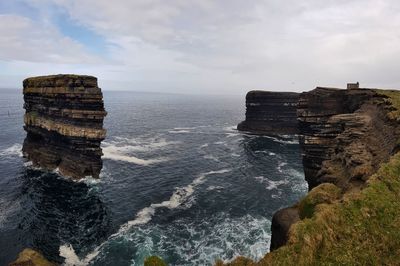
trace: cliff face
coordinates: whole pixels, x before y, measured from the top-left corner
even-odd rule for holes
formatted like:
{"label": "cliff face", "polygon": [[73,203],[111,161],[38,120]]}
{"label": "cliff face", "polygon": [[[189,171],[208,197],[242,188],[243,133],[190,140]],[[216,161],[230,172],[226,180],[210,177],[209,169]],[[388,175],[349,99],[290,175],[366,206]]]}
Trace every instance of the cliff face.
{"label": "cliff face", "polygon": [[52,170],[58,168],[61,174],[75,178],[81,178],[87,176],[99,177],[102,166],[102,151],[100,145],[106,134],[103,124],[103,120],[106,115],[103,102],[101,89],[97,85],[97,78],[89,76],[67,75],[48,76],[36,77],[25,79],[23,83],[24,105],[26,112],[24,118],[25,124],[24,128],[27,134],[23,147],[23,154],[37,166]]}
{"label": "cliff face", "polygon": [[390,121],[386,116],[392,107],[384,102],[387,97],[372,90],[364,89],[342,90],[327,88],[318,88],[312,91],[301,94],[298,107],[298,114],[300,137],[300,143],[303,153],[303,162],[305,177],[311,189],[319,184],[327,182],[332,183],[344,189],[348,189],[352,185],[362,184],[366,178],[376,171],[381,163],[388,160],[396,147],[399,134],[397,124]]}
{"label": "cliff face", "polygon": [[[294,261],[300,265],[393,265],[398,263],[400,245],[399,236],[400,220],[394,217],[400,217],[400,205],[397,199],[400,192],[400,155],[399,151],[400,135],[400,92],[374,89],[361,89],[341,90],[330,88],[318,88],[312,91],[301,94],[298,106],[298,112],[300,143],[302,149],[305,174],[310,190],[307,196],[294,206],[280,210],[273,216],[272,227],[271,252],[257,263],[241,256],[226,265],[291,265]],[[218,261],[217,265],[224,264]]]}
{"label": "cliff face", "polygon": [[[310,189],[324,183],[332,183],[344,192],[364,188],[368,178],[377,171],[382,162],[386,162],[397,148],[400,133],[398,124],[388,118],[388,114],[393,108],[386,100],[385,96],[374,90],[364,89],[341,90],[330,88],[316,88],[315,90],[301,94],[299,101],[298,110],[299,129],[300,133],[299,139],[303,154],[303,164],[305,177]],[[301,216],[299,207],[290,207],[281,210],[275,214],[272,223],[272,232],[271,251],[286,243],[291,225],[298,221]],[[297,208],[297,216],[293,210]]]}
{"label": "cliff face", "polygon": [[299,93],[286,92],[249,91],[246,96],[246,119],[237,126],[238,130],[247,131],[258,134],[270,134],[274,135],[285,134],[298,134],[297,115],[296,113]]}

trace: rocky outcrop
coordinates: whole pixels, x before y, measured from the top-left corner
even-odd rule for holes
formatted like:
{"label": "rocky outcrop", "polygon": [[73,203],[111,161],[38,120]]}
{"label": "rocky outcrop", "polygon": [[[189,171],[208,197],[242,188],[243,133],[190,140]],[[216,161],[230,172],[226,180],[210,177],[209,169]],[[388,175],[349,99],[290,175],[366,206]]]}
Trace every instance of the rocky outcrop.
{"label": "rocky outcrop", "polygon": [[275,213],[272,220],[271,227],[271,232],[272,230],[270,249],[271,251],[276,249],[280,247],[286,243],[288,239],[288,233],[291,225],[300,220],[299,212],[296,207],[289,207],[280,210]]}
{"label": "rocky outcrop", "polygon": [[103,127],[103,120],[106,115],[103,102],[101,89],[97,86],[97,78],[90,76],[68,75],[54,75],[28,78],[23,81],[24,107],[26,111],[24,119],[27,135],[23,147],[23,154],[36,166],[51,170],[58,169],[61,174],[75,178],[81,178],[87,176],[98,177],[102,166],[102,151],[100,145],[106,135],[106,131]]}
{"label": "rocky outcrop", "polygon": [[363,183],[368,176],[375,172],[381,163],[388,160],[397,144],[397,139],[399,135],[397,123],[390,121],[387,115],[391,108],[385,101],[386,97],[374,90],[366,89],[341,90],[329,88],[316,88],[315,90],[301,94],[299,102],[298,111],[300,138],[300,143],[303,153],[303,164],[306,179],[310,189],[324,182],[333,183],[344,189],[348,189],[352,185]]}
{"label": "rocky outcrop", "polygon": [[28,248],[26,248],[20,253],[19,254],[17,260],[16,260],[8,265],[11,266],[56,266],[56,264],[49,261],[40,253],[32,249]]}
{"label": "rocky outcrop", "polygon": [[[398,148],[398,140],[400,136],[400,128],[397,122],[390,118],[389,114],[393,109],[386,96],[376,90],[364,89],[341,90],[332,88],[316,88],[315,90],[301,94],[298,105],[299,135],[300,144],[303,154],[303,164],[305,176],[310,190],[319,185],[325,183],[331,183],[338,187],[343,193],[356,189],[360,189],[366,185],[365,181],[378,169],[382,162],[388,161],[390,157]],[[302,217],[299,205],[294,207],[282,209],[275,214],[272,221],[272,234],[271,251],[286,243],[290,227],[298,220],[290,217]]]}
{"label": "rocky outcrop", "polygon": [[249,91],[246,96],[246,119],[237,126],[238,130],[251,132],[257,134],[267,134],[271,135],[290,134],[298,134],[297,115],[296,113],[299,93],[287,92]]}

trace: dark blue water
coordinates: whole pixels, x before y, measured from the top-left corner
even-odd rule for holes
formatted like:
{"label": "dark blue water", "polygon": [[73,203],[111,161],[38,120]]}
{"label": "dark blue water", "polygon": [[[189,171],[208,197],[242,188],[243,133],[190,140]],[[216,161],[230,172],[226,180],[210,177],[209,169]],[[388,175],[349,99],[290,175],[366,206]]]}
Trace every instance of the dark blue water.
{"label": "dark blue water", "polygon": [[22,92],[0,90],[0,266],[14,259],[23,248],[32,247],[39,250],[52,260],[77,265],[142,265],[145,257],[156,254],[172,265],[210,265],[218,258],[230,260],[239,254],[259,260],[269,249],[271,217],[276,209],[293,204],[307,191],[302,170],[299,147],[295,137],[273,138],[238,133],[234,126],[244,118],[244,97],[235,96],[201,96],[123,92],[104,92],[105,104],[108,114],[104,124],[109,134],[103,144],[104,166],[100,180],[86,179],[79,182],[74,182],[60,176],[55,172],[44,172],[33,168],[21,156],[20,150],[25,134],[23,130]]}

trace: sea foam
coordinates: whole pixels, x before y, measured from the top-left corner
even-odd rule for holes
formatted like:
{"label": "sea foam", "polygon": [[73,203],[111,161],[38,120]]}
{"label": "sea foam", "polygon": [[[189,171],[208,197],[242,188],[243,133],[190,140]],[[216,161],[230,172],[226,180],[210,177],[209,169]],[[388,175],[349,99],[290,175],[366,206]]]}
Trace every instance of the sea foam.
{"label": "sea foam", "polygon": [[120,226],[120,228],[117,232],[113,234],[104,242],[98,246],[91,252],[81,259],[77,256],[75,251],[70,244],[65,244],[59,247],[59,255],[65,258],[64,265],[68,266],[70,265],[81,266],[88,265],[99,253],[102,247],[109,241],[124,234],[125,233],[135,226],[145,224],[151,221],[153,215],[154,215],[157,208],[166,207],[164,208],[174,209],[182,206],[185,202],[189,202],[191,196],[194,192],[196,187],[206,181],[206,177],[210,175],[227,173],[231,171],[231,169],[223,169],[215,171],[211,171],[201,174],[185,187],[177,187],[169,199],[160,203],[154,203],[149,206],[142,209],[136,214],[135,219],[131,220]]}
{"label": "sea foam", "polygon": [[11,146],[0,151],[0,156],[17,156],[22,157],[22,145],[17,143],[15,143],[15,144]]}

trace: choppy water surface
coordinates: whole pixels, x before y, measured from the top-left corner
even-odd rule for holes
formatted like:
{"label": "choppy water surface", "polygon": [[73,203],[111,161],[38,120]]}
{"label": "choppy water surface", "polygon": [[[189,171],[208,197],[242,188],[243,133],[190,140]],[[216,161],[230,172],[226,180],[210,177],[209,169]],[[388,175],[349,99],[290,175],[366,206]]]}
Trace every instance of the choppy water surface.
{"label": "choppy water surface", "polygon": [[294,137],[273,138],[243,134],[235,131],[235,125],[244,118],[244,97],[197,96],[119,92],[104,92],[107,115],[105,126],[108,130],[108,138],[103,142],[104,166],[100,180],[86,179],[79,182],[73,182],[54,173],[47,173],[31,167],[21,156],[20,151],[24,136],[22,114],[22,96],[20,92],[2,90],[0,94],[0,235],[0,266],[9,262],[25,247],[32,247],[41,251],[50,259],[68,264],[83,265],[142,265],[144,258],[150,255],[161,256],[172,265],[211,265],[218,258],[230,260],[239,254],[259,260],[269,249],[271,216],[277,209],[294,203],[306,192],[307,186],[304,180],[298,143]]}

